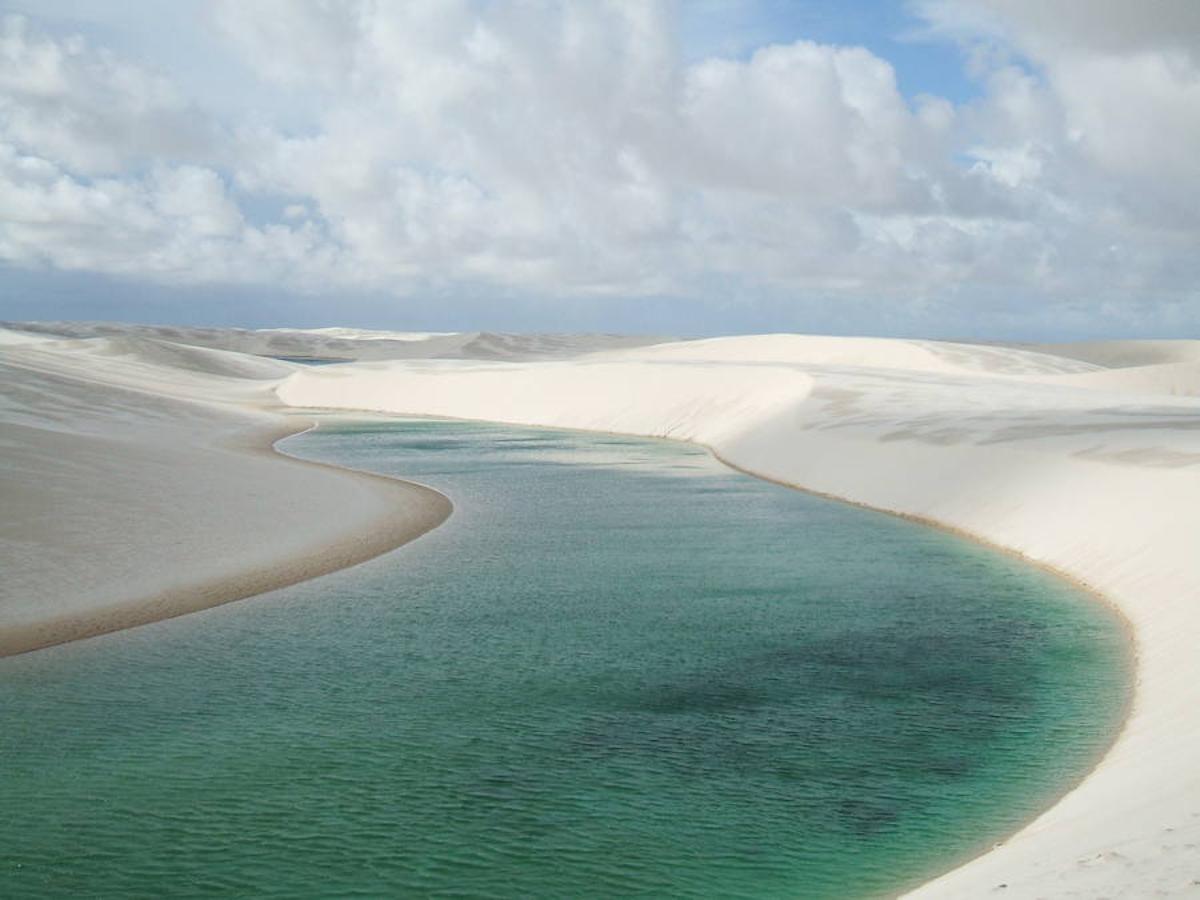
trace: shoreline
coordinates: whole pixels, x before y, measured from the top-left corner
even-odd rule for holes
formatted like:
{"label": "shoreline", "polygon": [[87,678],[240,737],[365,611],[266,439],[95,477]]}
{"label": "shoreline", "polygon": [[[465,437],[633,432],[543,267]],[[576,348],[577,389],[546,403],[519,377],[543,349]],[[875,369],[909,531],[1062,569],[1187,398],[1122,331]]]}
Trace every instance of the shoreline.
{"label": "shoreline", "polygon": [[[244,436],[225,445],[239,452],[285,458],[291,462],[337,472],[371,486],[372,490],[411,500],[415,494],[426,501],[419,520],[410,513],[388,517],[375,528],[359,528],[326,544],[323,550],[290,559],[281,559],[267,569],[221,577],[208,583],[140,598],[118,607],[79,613],[24,628],[7,629],[0,637],[0,658],[157,622],[263,594],[359,564],[404,545],[442,524],[454,510],[451,499],[425,485],[370,472],[313,461],[285,452],[277,444],[321,427],[318,419],[303,427],[280,424],[255,437]],[[442,420],[525,427],[536,430],[562,431],[682,443],[702,450],[722,466],[744,475],[831,501],[890,516],[935,529],[1005,554],[1063,580],[1116,613],[1126,638],[1129,677],[1119,722],[1105,747],[1086,772],[1054,792],[1026,821],[1000,837],[962,855],[955,863],[898,886],[889,896],[904,896],[983,857],[1031,825],[1089,779],[1110,754],[1128,726],[1136,700],[1139,644],[1135,628],[1117,603],[1094,586],[1054,566],[965,530],[932,518],[884,508],[763,474],[726,459],[715,447],[699,441],[624,432],[433,415],[408,415],[339,408],[313,408],[302,413],[336,416],[355,421]]]}
{"label": "shoreline", "polygon": [[1048,796],[1028,818],[997,839],[984,841],[978,847],[963,854],[956,861],[921,878],[900,884],[891,896],[903,897],[982,858],[1027,829],[1090,779],[1111,754],[1128,729],[1137,703],[1141,645],[1135,626],[1116,600],[1085,580],[1049,563],[1034,559],[1016,549],[1000,544],[968,530],[928,517],[885,508],[766,475],[730,461],[714,447],[700,441],[661,436],[650,436],[634,433],[538,424],[500,422],[496,420],[468,418],[431,414],[395,414],[372,410],[314,407],[306,412],[340,417],[360,421],[427,420],[453,422],[468,422],[591,435],[606,435],[686,444],[701,449],[721,465],[744,475],[824,499],[900,519],[945,533],[1008,556],[1065,582],[1115,615],[1125,639],[1126,682],[1119,719],[1102,750],[1095,758],[1087,770]]}
{"label": "shoreline", "polygon": [[341,528],[318,547],[307,546],[249,570],[223,574],[192,585],[167,589],[96,609],[70,612],[34,623],[11,625],[0,629],[0,658],[141,626],[256,596],[353,566],[396,549],[441,525],[454,510],[450,499],[435,489],[413,482],[309,460],[289,454],[276,446],[279,442],[319,426],[315,422],[303,427],[282,423],[251,434],[244,433],[221,445],[230,452],[287,461],[291,465],[314,467],[357,482],[389,502],[390,510],[348,530]]}
{"label": "shoreline", "polygon": [[1018,549],[998,543],[972,531],[932,517],[891,509],[761,473],[731,461],[714,446],[699,440],[666,436],[647,435],[630,432],[431,414],[390,413],[378,410],[337,407],[311,407],[307,412],[351,418],[361,415],[363,420],[426,420],[504,425],[540,430],[574,432],[587,435],[606,435],[686,444],[700,449],[726,468],[754,478],[831,501],[886,515],[949,534],[1010,557],[1068,583],[1094,602],[1106,607],[1119,621],[1124,638],[1127,677],[1119,718],[1102,750],[1087,769],[1038,803],[1036,812],[998,838],[984,841],[977,847],[962,854],[951,864],[940,867],[924,876],[900,884],[886,896],[904,898],[917,895],[926,887],[989,855],[1032,827],[1044,816],[1059,806],[1062,801],[1091,780],[1127,734],[1139,701],[1139,678],[1142,644],[1135,625],[1117,600],[1086,580],[1050,563],[1032,558]]}
{"label": "shoreline", "polygon": [[[289,559],[283,557],[265,569],[223,576],[189,588],[167,590],[117,606],[64,616],[33,625],[6,629],[0,636],[0,658],[141,626],[245,599],[351,567],[394,550],[441,525],[454,510],[450,498],[428,486],[367,471],[318,462],[290,454],[278,447],[279,442],[320,428],[320,419],[301,427],[281,423],[255,436],[244,435],[224,445],[231,450],[333,471],[368,485],[374,491],[410,502],[415,496],[424,500],[418,517],[410,510],[358,528],[325,544],[322,549]],[[340,408],[313,408],[300,413],[335,416],[354,421],[440,420],[516,426],[538,430],[561,431],[682,443],[701,449],[719,464],[735,472],[793,490],[933,528],[1006,555],[1063,580],[1116,613],[1126,639],[1129,678],[1118,725],[1090,768],[1049,797],[1030,818],[998,839],[988,841],[926,877],[900,885],[893,896],[904,896],[981,858],[1019,834],[1091,778],[1126,732],[1135,704],[1140,645],[1135,628],[1117,602],[1092,585],[1051,564],[1032,559],[1023,553],[937,519],[884,508],[763,474],[729,460],[714,447],[699,441],[615,431],[515,423],[437,415],[409,415]]]}
{"label": "shoreline", "polygon": [[941,866],[925,875],[903,882],[882,896],[903,898],[985,856],[1028,828],[1092,777],[1112,752],[1129,726],[1137,697],[1140,644],[1135,627],[1118,603],[1093,585],[1051,564],[1033,559],[1016,549],[999,544],[972,532],[932,518],[884,508],[762,474],[728,460],[714,447],[700,441],[666,436],[652,436],[629,432],[512,422],[432,414],[403,414],[378,411],[315,407],[300,411],[357,422],[425,421],[462,422],[593,436],[609,436],[687,445],[702,450],[721,466],[743,475],[833,502],[888,516],[942,532],[1009,557],[1067,583],[1094,603],[1102,605],[1116,616],[1124,638],[1122,659],[1127,669],[1119,717],[1103,747],[1086,770],[1045,797],[1030,816],[998,838],[984,841],[978,847],[965,852],[949,865]]}

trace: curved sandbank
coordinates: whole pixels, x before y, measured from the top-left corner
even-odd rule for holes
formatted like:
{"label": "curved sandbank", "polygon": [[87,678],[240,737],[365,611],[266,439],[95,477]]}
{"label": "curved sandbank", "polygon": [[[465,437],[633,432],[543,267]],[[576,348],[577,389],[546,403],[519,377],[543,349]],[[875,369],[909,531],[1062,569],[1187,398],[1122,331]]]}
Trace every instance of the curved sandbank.
{"label": "curved sandbank", "polygon": [[1110,751],[1089,776],[1032,823],[990,851],[915,890],[911,896],[1132,896],[1189,891],[1200,874],[1200,784],[1193,761],[1200,758],[1199,655],[1193,649],[1200,626],[1200,557],[1193,550],[1200,517],[1200,403],[1185,390],[1190,381],[1172,366],[1157,393],[1158,373],[1129,368],[1125,381],[1101,364],[1013,348],[896,340],[819,338],[779,335],[690,342],[595,354],[567,362],[429,360],[362,364],[293,373],[276,390],[288,405],[453,417],[683,439],[710,447],[721,459],[751,474],[953,529],[1052,568],[1115,603],[1134,629],[1138,676],[1129,719]]}
{"label": "curved sandbank", "polygon": [[5,465],[0,473],[0,497],[5,512],[0,527],[0,655],[10,655],[180,615],[272,590],[358,563],[391,550],[437,526],[451,513],[451,503],[441,494],[424,486],[293,458],[274,449],[275,442],[310,425],[266,410],[267,387],[280,370],[272,361],[214,355],[197,360],[191,348],[140,348],[86,341],[26,346],[9,342],[0,367],[4,387],[0,423]]}

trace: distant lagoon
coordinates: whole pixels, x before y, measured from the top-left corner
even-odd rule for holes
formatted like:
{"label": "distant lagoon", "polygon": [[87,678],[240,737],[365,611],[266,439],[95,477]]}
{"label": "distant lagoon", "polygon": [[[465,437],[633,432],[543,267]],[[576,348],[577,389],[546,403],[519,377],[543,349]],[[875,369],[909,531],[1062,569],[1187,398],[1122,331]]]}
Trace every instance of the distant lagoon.
{"label": "distant lagoon", "polygon": [[0,660],[0,873],[5,897],[68,895],[825,897],[872,896],[913,884],[1006,836],[1087,771],[1107,746],[1121,718],[1130,675],[1126,637],[1115,613],[1060,579],[955,536],[734,473],[694,447],[667,442],[468,423],[400,421],[326,424],[283,444],[289,453],[418,480],[450,495],[457,509],[447,524],[392,554],[350,570],[237,604],[115,635]]}

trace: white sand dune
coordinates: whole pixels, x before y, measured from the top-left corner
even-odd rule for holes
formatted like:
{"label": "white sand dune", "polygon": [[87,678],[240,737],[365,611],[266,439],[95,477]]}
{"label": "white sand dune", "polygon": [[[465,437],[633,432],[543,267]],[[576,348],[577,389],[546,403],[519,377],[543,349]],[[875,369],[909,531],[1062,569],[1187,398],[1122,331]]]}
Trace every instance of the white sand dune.
{"label": "white sand dune", "polygon": [[284,328],[256,329],[259,334],[292,334],[301,333],[356,340],[394,340],[410,342],[428,340],[432,338],[450,336],[455,332],[421,332],[350,328],[344,327],[323,327],[300,330]]}
{"label": "white sand dune", "polygon": [[377,555],[433,527],[450,512],[442,495],[418,486],[293,460],[269,450],[274,439],[309,426],[309,419],[272,413],[271,386],[295,367],[277,361],[132,337],[24,341],[0,330],[0,445],[3,449],[0,486],[0,656],[165,618],[290,584]]}
{"label": "white sand dune", "polygon": [[1149,395],[1200,396],[1200,361],[1142,365],[1132,367],[1102,370],[1063,377],[1056,380],[1061,384],[1100,390]]}
{"label": "white sand dune", "polygon": [[[1056,568],[1108,596],[1129,617],[1137,642],[1138,678],[1131,717],[1111,752],[1085,782],[1005,844],[914,892],[914,896],[1141,897],[1192,890],[1200,874],[1200,655],[1195,648],[1200,629],[1200,402],[1172,394],[1193,393],[1191,363],[1145,348],[1125,356],[1116,343],[1080,359],[1032,349],[915,341],[824,338],[775,335],[689,342],[591,354],[572,361],[485,362],[448,360],[360,364],[297,371],[280,384],[278,396],[291,405],[472,418],[669,437],[708,444],[722,459],[755,474],[962,530]],[[1133,367],[1107,369],[1105,359]]]}
{"label": "white sand dune", "polygon": [[357,360],[448,358],[513,359],[562,358],[593,350],[640,346],[659,342],[659,338],[617,335],[510,334],[487,332],[438,333],[428,332],[396,332],[338,328],[255,330],[75,322],[13,323],[0,322],[0,329],[19,329],[24,336],[39,335],[61,338],[86,338],[147,339],[270,357],[298,359]]}
{"label": "white sand dune", "polygon": [[7,329],[0,326],[0,347],[8,347],[26,344],[39,343],[44,343],[55,340],[54,336],[16,329]]}
{"label": "white sand dune", "polygon": [[[303,577],[378,551],[365,537],[416,517],[426,526],[445,512],[427,493],[388,495],[398,483],[290,461],[262,452],[267,433],[286,426],[271,408],[273,391],[286,405],[447,416],[668,437],[704,443],[733,465],[772,479],[953,527],[1050,565],[1103,593],[1127,615],[1137,640],[1138,676],[1132,714],[1111,752],[1079,787],[1001,846],[915,891],[922,897],[1140,897],[1188,892],[1200,878],[1200,654],[1194,649],[1200,630],[1200,402],[1197,398],[1197,342],[1112,342],[1101,345],[1027,347],[773,335],[652,344],[643,339],[465,334],[393,339],[353,334],[278,333],[60,324],[0,333],[0,436],[4,449],[0,643],[18,649],[181,612]],[[245,356],[248,347],[268,356],[331,356],[375,361],[315,367]]]}
{"label": "white sand dune", "polygon": [[1138,340],[1067,343],[1048,345],[1019,345],[1036,352],[1046,352],[1059,356],[1088,362],[1104,368],[1120,368],[1177,363],[1200,363],[1200,340],[1177,339],[1173,340]]}

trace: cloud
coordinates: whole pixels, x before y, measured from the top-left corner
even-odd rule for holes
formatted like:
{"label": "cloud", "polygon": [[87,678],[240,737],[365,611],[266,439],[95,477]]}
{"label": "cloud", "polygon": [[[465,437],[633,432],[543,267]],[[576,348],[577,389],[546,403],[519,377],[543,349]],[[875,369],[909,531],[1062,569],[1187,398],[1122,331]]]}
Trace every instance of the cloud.
{"label": "cloud", "polygon": [[[1115,0],[1083,4],[941,0],[917,4],[930,40],[957,41],[982,90],[967,104],[902,96],[891,63],[867,50],[802,40],[765,46],[738,58],[693,58],[680,44],[673,6],[642,2],[492,4],[455,0],[390,4],[364,0],[227,1],[210,8],[213,38],[239,54],[249,80],[245,107],[211,112],[182,93],[170,74],[119,57],[89,39],[43,30],[25,18],[6,18],[0,36],[0,259],[16,265],[114,273],[174,284],[282,284],[307,293],[369,291],[405,298],[451,294],[539,297],[549,304],[571,296],[667,296],[716,303],[724,296],[767,298],[771,303],[888,305],[897,320],[932,321],[978,303],[983,316],[1024,315],[1044,322],[1072,321],[1083,303],[1132,322],[1154,303],[1177,309],[1195,296],[1200,232],[1200,90],[1194,2],[1153,3],[1153,17]],[[286,115],[262,106],[266,84],[288,96]]]}
{"label": "cloud", "polygon": [[[1032,83],[1041,103],[1056,105],[1060,121],[1057,128],[1047,121],[1025,131],[1081,155],[1080,164],[1093,167],[1098,175],[1127,179],[1129,190],[1152,191],[1160,205],[1196,209],[1200,194],[1200,179],[1194,161],[1200,146],[1200,5],[1190,0],[1155,0],[1134,4],[1118,0],[1094,0],[1088,3],[1048,3],[1031,0],[957,0],[953,4],[942,0],[920,6],[936,30],[977,46],[986,41],[1029,59],[1040,74]],[[1013,96],[997,89],[995,103],[1012,102]],[[1130,212],[1150,209],[1131,199]]]}
{"label": "cloud", "polygon": [[0,144],[0,208],[5,212],[0,227],[0,259],[22,266],[128,275],[184,284],[212,282],[262,282],[296,276],[323,277],[332,267],[331,253],[322,234],[311,224],[257,228],[247,224],[217,172],[195,166],[155,167],[141,177],[77,179],[48,160],[22,154],[9,145]]}
{"label": "cloud", "polygon": [[36,30],[23,17],[9,16],[0,21],[0,128],[7,139],[33,152],[52,158],[83,174],[109,174],[152,161],[212,156],[221,137],[213,125],[198,118],[165,77],[150,73],[102,49],[94,49],[78,35],[58,40]]}
{"label": "cloud", "polygon": [[[745,61],[711,59],[685,66],[680,60],[666,8],[642,4],[574,4],[478,8],[465,4],[341,6],[341,22],[299,25],[303,35],[323,34],[324,44],[285,39],[272,30],[277,16],[260,5],[223,6],[222,24],[242,42],[249,60],[263,60],[262,74],[338,94],[312,134],[295,138],[263,133],[242,178],[247,186],[311,198],[349,253],[385,278],[431,272],[531,289],[633,292],[689,289],[711,265],[727,273],[759,268],[768,279],[790,272],[808,283],[839,283],[865,237],[850,210],[897,214],[940,207],[936,180],[951,111],[948,106],[915,113],[898,92],[890,65],[865,50],[801,42],[761,50]],[[327,69],[315,60],[339,60]]]}
{"label": "cloud", "polygon": [[984,35],[1018,42],[1041,57],[1050,57],[1060,52],[1082,52],[1102,55],[1168,52],[1181,50],[1195,56],[1200,50],[1200,8],[1190,0],[1142,0],[1136,4],[1121,0],[1096,0],[1050,3],[1039,0],[920,0],[915,5],[924,17],[937,29],[974,39]]}

